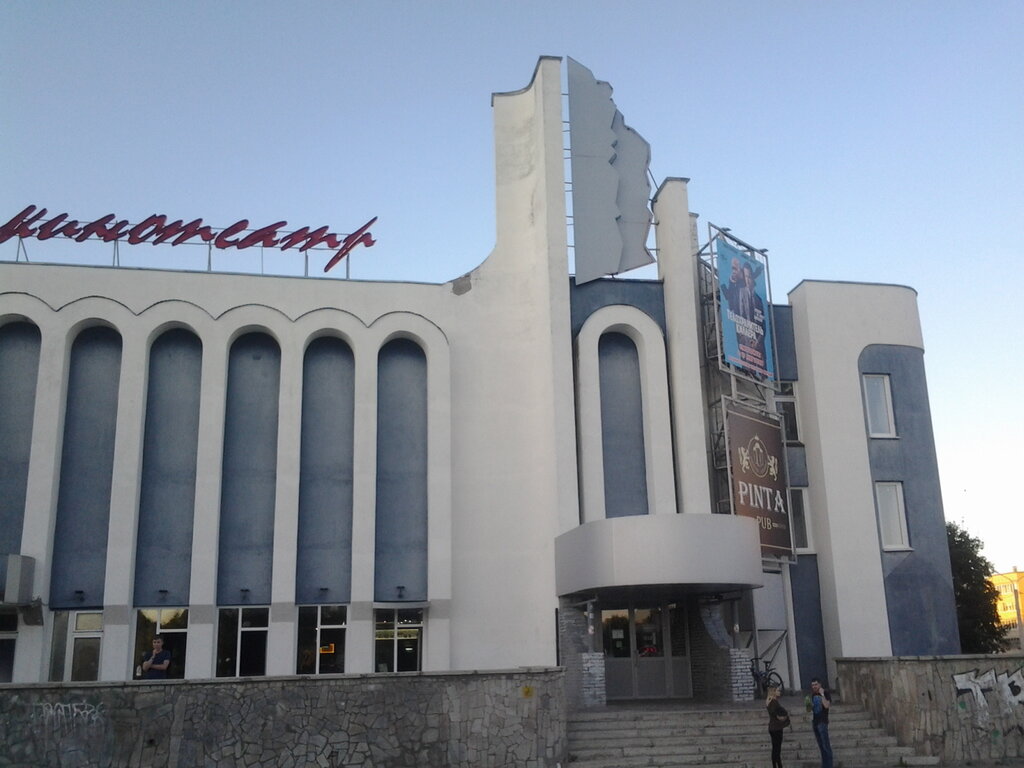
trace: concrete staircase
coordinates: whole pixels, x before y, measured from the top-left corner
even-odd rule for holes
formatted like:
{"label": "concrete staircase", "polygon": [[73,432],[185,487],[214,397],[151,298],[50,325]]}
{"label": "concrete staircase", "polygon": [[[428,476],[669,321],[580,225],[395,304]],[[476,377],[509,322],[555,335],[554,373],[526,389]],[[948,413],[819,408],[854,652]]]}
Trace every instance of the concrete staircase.
{"label": "concrete staircase", "polygon": [[[603,709],[580,712],[570,716],[568,724],[569,768],[631,768],[635,766],[653,766],[659,768],[698,766],[705,768],[769,768],[771,764],[766,712],[762,704],[713,705],[677,704],[613,704]],[[898,746],[895,737],[886,735],[864,710],[836,702],[830,710],[830,733],[836,768],[868,768],[909,764],[934,765],[937,761],[915,757],[912,748]],[[802,698],[782,701],[791,714],[792,726],[786,729],[782,751],[783,764],[788,768],[820,768],[820,756]]]}

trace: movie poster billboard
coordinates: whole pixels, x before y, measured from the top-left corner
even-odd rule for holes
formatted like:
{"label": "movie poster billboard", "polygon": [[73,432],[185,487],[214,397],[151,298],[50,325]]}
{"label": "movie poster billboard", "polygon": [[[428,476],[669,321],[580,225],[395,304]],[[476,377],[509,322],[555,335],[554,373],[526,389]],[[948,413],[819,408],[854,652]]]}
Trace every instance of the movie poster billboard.
{"label": "movie poster billboard", "polygon": [[762,555],[792,555],[792,545],[787,483],[784,461],[782,431],[779,422],[765,414],[746,409],[731,401],[726,402],[726,434],[731,474],[731,491],[734,514],[755,518],[759,524]]}
{"label": "movie poster billboard", "polygon": [[736,367],[760,380],[774,380],[772,340],[765,264],[731,245],[721,237],[716,242],[717,270],[719,281],[720,331],[724,362]]}

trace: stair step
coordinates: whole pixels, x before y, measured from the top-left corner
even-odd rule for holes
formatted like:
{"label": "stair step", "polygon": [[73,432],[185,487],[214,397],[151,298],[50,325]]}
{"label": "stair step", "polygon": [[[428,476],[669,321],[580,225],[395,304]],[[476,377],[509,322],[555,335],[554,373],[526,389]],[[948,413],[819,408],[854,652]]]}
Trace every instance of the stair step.
{"label": "stair step", "polygon": [[[637,707],[611,705],[605,709],[573,713],[568,722],[569,768],[762,768],[768,761],[770,746],[764,710],[760,705],[702,708],[692,705]],[[900,765],[905,758],[912,762],[916,757],[913,748],[899,746],[895,738],[889,735],[861,708],[838,704],[830,711],[830,733],[833,747],[837,752],[835,768],[878,768]],[[788,768],[819,768],[820,756],[809,722],[804,722],[802,701],[784,702],[797,717],[784,736],[783,759]]]}

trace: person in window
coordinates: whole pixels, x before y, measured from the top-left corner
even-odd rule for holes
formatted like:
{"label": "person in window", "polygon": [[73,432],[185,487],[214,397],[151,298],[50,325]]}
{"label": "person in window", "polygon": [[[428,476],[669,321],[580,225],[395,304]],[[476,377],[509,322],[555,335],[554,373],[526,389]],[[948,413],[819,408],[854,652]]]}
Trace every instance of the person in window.
{"label": "person in window", "polygon": [[156,635],[152,641],[153,649],[143,655],[142,666],[142,675],[144,679],[167,679],[167,672],[171,659],[171,655],[170,651],[164,649],[164,640],[162,636]]}

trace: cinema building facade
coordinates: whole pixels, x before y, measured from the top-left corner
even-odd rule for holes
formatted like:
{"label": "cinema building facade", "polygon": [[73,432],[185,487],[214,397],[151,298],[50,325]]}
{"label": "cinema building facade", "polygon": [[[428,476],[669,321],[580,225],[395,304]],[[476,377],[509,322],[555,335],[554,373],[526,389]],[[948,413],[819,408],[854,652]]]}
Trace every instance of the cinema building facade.
{"label": "cinema building facade", "polygon": [[[834,675],[834,658],[959,652],[915,291],[902,286],[804,281],[779,305],[727,297],[723,255],[763,266],[763,255],[717,231],[703,247],[683,179],[667,179],[653,195],[658,271],[656,280],[602,278],[644,259],[629,255],[624,215],[619,265],[594,267],[587,253],[587,169],[573,167],[576,275],[570,276],[562,126],[561,61],[544,57],[527,89],[493,96],[497,153],[497,238],[495,250],[472,272],[439,285],[16,263],[0,263],[0,536],[5,600],[0,612],[0,673],[5,681],[131,680],[156,631],[172,653],[171,678],[566,667],[570,699],[581,705],[612,698],[736,698],[735,668],[770,650],[787,685]],[[641,144],[613,113],[622,163]],[[573,131],[592,115],[569,96]],[[636,187],[619,180],[619,203]]]}

